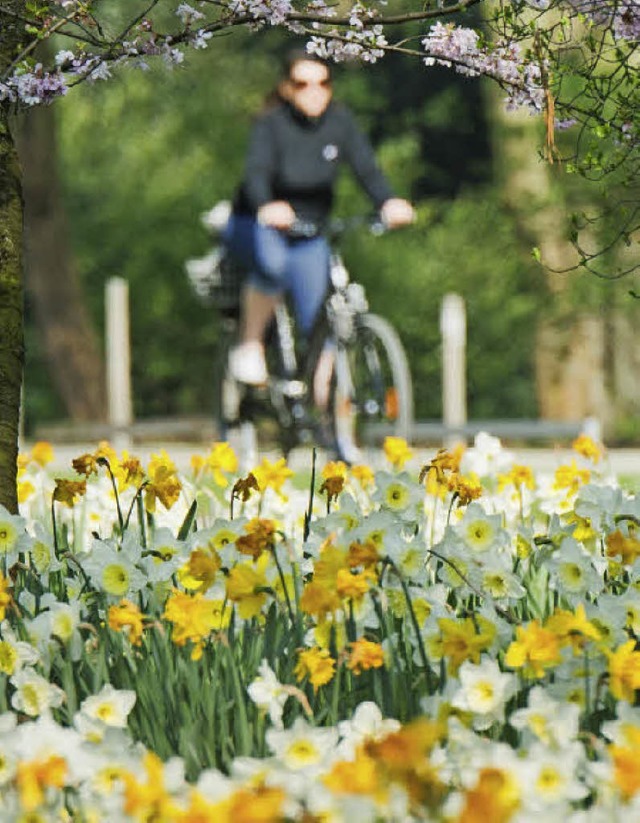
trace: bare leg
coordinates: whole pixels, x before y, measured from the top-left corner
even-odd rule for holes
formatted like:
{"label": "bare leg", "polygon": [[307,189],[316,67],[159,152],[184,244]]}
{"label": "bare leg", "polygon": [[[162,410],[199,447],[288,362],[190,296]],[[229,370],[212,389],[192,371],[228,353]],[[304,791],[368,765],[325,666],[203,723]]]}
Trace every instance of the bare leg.
{"label": "bare leg", "polygon": [[252,286],[246,286],[242,293],[241,332],[240,337],[241,343],[254,342],[263,343],[266,330],[269,323],[280,300],[280,295],[267,295]]}

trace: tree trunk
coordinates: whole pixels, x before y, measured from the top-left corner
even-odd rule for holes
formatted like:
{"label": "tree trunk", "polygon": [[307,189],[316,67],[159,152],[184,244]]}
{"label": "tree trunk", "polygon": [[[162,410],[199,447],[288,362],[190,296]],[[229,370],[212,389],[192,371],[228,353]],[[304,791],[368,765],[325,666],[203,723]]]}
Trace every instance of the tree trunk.
{"label": "tree trunk", "polygon": [[[24,358],[22,270],[22,234],[23,214],[19,163],[8,121],[8,106],[0,103],[0,503],[11,512],[17,512],[17,461],[22,375]],[[24,34],[24,25],[19,18],[24,15],[25,0],[6,0],[5,7],[10,13],[0,10],[0,73],[8,66]]]}
{"label": "tree trunk", "polygon": [[24,358],[23,335],[22,252],[22,206],[18,158],[9,128],[6,110],[0,107],[0,503],[12,512],[17,512],[16,482],[19,420],[23,365]]}
{"label": "tree trunk", "polygon": [[[607,307],[602,305],[588,309],[578,309],[583,303],[578,296],[588,284],[575,273],[564,275],[541,271],[539,284],[543,299],[536,330],[536,350],[532,354],[539,411],[542,418],[575,421],[594,416],[606,427],[613,423],[614,405],[610,382],[610,354],[607,330]],[[576,252],[566,237],[567,213],[560,182],[554,179],[554,169],[538,156],[543,137],[543,128],[540,120],[525,113],[507,113],[494,90],[490,99],[494,114],[496,154],[500,164],[497,173],[508,205],[520,222],[525,244],[539,247],[544,265],[557,270],[569,269],[578,262]]]}
{"label": "tree trunk", "polygon": [[22,120],[17,142],[23,169],[23,188],[25,204],[25,286],[33,301],[36,324],[41,337],[51,376],[70,418],[75,421],[96,421],[105,419],[106,394],[103,361],[69,246],[65,210],[62,202],[58,175],[55,112],[52,106],[40,106],[26,113]]}

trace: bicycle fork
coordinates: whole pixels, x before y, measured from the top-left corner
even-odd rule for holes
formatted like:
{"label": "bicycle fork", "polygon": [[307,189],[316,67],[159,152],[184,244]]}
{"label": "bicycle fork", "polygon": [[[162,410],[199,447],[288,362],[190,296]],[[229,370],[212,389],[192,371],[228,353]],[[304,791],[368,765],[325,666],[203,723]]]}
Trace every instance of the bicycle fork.
{"label": "bicycle fork", "polygon": [[[305,403],[307,391],[305,383],[297,378],[298,366],[293,328],[290,314],[285,304],[282,302],[277,305],[275,312],[275,325],[279,346],[278,346],[283,372],[283,379],[279,384],[272,400],[273,405],[298,422],[303,421],[305,414]],[[290,403],[283,403],[281,398],[286,398]]]}

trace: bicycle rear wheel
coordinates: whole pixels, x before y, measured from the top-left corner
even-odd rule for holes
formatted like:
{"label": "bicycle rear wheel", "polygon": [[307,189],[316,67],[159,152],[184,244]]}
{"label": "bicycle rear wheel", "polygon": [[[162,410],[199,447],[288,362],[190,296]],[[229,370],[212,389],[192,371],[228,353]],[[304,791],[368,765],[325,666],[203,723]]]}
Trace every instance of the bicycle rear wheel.
{"label": "bicycle rear wheel", "polygon": [[340,458],[350,463],[363,459],[362,449],[379,443],[388,435],[410,438],[413,422],[413,391],[411,375],[406,355],[398,334],[388,320],[373,314],[365,314],[358,317],[353,340],[346,344],[337,344],[332,385],[331,409],[336,446]]}

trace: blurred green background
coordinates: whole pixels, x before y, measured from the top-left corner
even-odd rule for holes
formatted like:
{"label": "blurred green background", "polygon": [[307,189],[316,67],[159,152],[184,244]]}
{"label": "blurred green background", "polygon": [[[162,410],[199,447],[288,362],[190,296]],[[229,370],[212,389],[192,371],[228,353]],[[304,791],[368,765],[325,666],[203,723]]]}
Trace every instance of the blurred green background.
{"label": "blurred green background", "polygon": [[[628,297],[629,281],[604,282],[587,273],[558,276],[562,286],[556,287],[531,253],[549,237],[549,222],[541,224],[540,217],[602,196],[575,179],[552,175],[538,157],[543,125],[534,118],[505,120],[500,98],[485,81],[464,79],[445,69],[426,69],[411,59],[390,57],[373,66],[337,66],[336,97],[349,104],[374,142],[380,162],[400,195],[412,198],[420,216],[416,226],[378,238],[359,232],[345,242],[346,259],[354,277],[366,285],[371,307],[394,322],[408,351],[415,383],[417,418],[438,418],[441,414],[439,314],[442,295],[455,290],[467,301],[469,418],[560,416],[542,405],[536,369],[537,333],[545,317],[568,331],[574,318],[588,312],[603,319],[607,305],[637,321],[637,302]],[[105,282],[114,275],[126,278],[130,287],[133,383],[136,417],[208,413],[212,405],[212,359],[219,330],[215,316],[192,295],[184,269],[185,259],[206,254],[209,240],[198,218],[218,200],[232,197],[241,176],[250,123],[278,78],[279,55],[291,42],[288,36],[270,32],[216,37],[206,51],[189,53],[185,65],[171,69],[157,62],[146,71],[124,69],[107,83],[83,84],[56,106],[57,159],[73,254],[99,340],[103,338]],[[28,302],[25,419],[28,433],[44,422],[65,418],[65,407],[50,378],[41,340]],[[640,430],[638,397],[626,397],[616,407],[610,397],[612,437],[632,443]],[[366,211],[369,206],[346,171],[340,183],[336,214]],[[523,196],[519,152],[525,152],[534,190],[542,192],[539,200]]]}

